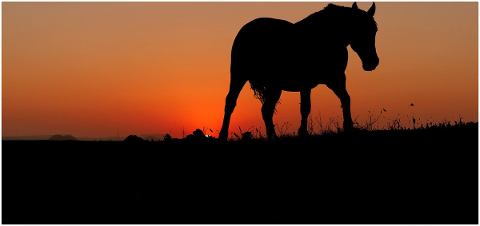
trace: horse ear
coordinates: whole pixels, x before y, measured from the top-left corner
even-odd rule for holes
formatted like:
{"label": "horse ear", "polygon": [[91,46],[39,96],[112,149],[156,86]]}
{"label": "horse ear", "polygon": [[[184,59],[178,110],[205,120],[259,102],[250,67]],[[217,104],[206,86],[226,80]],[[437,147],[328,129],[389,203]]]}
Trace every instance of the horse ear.
{"label": "horse ear", "polygon": [[375,8],[375,3],[373,3],[371,7],[367,12],[367,13],[373,17],[374,16],[376,7]]}
{"label": "horse ear", "polygon": [[354,2],[352,6],[352,9],[359,9],[356,2]]}

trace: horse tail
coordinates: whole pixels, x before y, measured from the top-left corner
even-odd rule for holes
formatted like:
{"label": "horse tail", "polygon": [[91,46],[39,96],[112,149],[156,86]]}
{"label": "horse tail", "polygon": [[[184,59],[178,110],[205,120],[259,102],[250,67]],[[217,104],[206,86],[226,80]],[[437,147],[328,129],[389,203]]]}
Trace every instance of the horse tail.
{"label": "horse tail", "polygon": [[254,91],[254,97],[260,100],[262,104],[265,102],[266,97],[265,95],[266,91],[266,87],[262,84],[250,80],[249,82],[252,90]]}

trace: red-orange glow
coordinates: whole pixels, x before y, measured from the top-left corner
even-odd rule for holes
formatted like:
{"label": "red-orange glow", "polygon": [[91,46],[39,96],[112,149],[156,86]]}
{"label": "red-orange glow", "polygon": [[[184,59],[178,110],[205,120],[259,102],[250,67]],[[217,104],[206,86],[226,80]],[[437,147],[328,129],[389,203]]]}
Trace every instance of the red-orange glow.
{"label": "red-orange glow", "polygon": [[[224,2],[197,3],[175,2],[121,3],[69,2],[34,3],[24,2],[3,2],[2,9],[2,136],[17,136],[59,134],[71,134],[77,137],[98,137],[135,134],[170,134],[174,137],[182,137],[182,131],[188,134],[197,128],[207,128],[208,134],[217,136],[222,123],[225,100],[229,85],[230,50],[235,35],[244,24],[258,17],[275,17],[295,22],[327,6],[327,2],[282,3]],[[386,109],[378,123],[380,128],[393,119],[404,117],[405,125],[414,116],[420,123],[458,120],[460,116],[465,120],[478,121],[478,2],[431,2],[426,3],[408,2],[377,2],[375,18],[379,26],[376,42],[380,63],[374,72],[363,72],[359,57],[349,48],[349,64],[347,70],[347,88],[352,100],[352,117],[362,124],[370,114],[378,114]],[[241,93],[231,120],[230,131],[238,133],[251,127],[265,129],[260,112],[261,102],[255,99],[248,82]],[[342,119],[340,101],[326,86],[320,85],[312,91],[312,118],[321,116],[324,123],[336,118]],[[289,132],[297,131],[300,120],[300,94],[284,92],[274,118],[276,124],[292,123]],[[358,2],[360,9],[369,9],[371,2]],[[337,5],[351,6],[351,2],[341,2]]]}

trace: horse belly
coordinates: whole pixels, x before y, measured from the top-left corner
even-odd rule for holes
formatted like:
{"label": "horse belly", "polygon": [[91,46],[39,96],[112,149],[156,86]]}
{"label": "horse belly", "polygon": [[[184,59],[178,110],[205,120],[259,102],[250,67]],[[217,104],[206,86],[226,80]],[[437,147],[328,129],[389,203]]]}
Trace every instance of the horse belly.
{"label": "horse belly", "polygon": [[[326,84],[336,79],[342,78],[346,67],[339,65],[338,60],[324,59],[311,55],[307,54],[302,57],[295,53],[285,54],[285,52],[271,51],[273,54],[266,56],[249,58],[250,62],[248,64],[249,66],[248,75],[250,79],[258,81],[269,86],[279,87],[281,89],[287,91],[297,91],[314,88],[319,84]],[[332,53],[327,55],[335,58]],[[345,60],[340,62],[344,64]]]}
{"label": "horse belly", "polygon": [[306,89],[311,89],[315,87],[319,84],[318,81],[318,74],[313,73],[312,71],[305,71],[300,68],[296,68],[290,69],[290,68],[282,72],[286,74],[280,76],[276,76],[275,79],[278,80],[278,85],[282,90],[289,91],[300,91]]}
{"label": "horse belly", "polygon": [[289,56],[278,53],[270,56],[258,57],[252,57],[248,58],[248,63],[245,63],[243,68],[244,72],[248,79],[257,83],[265,84],[267,86],[279,88],[288,91],[298,91],[306,89],[311,89],[317,86],[318,84],[323,82],[320,69],[318,64],[310,63],[312,64],[298,64]]}
{"label": "horse belly", "polygon": [[335,81],[344,79],[344,74],[348,58],[348,53],[346,49],[333,51],[323,49],[325,50],[316,52],[318,54],[309,54],[306,50],[301,53],[294,54],[301,57],[295,57],[290,59],[290,63],[285,65],[283,69],[278,73],[284,73],[281,77],[281,83],[284,84],[284,90],[291,90],[295,91],[299,89],[312,88],[316,87],[319,84],[327,84]]}

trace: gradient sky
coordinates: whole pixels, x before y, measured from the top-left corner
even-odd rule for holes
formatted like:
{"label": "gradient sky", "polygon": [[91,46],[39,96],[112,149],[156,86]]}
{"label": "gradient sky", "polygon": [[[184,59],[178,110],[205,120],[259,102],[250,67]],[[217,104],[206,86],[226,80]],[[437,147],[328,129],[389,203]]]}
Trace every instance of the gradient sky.
{"label": "gradient sky", "polygon": [[[77,137],[99,137],[136,134],[159,134],[169,133],[174,137],[182,137],[182,129],[188,134],[197,128],[208,128],[214,131],[212,135],[217,136],[221,126],[224,104],[230,81],[229,71],[231,46],[238,31],[246,23],[258,17],[271,17],[296,22],[326,6],[329,2],[212,2],[208,3],[196,2],[80,2],[2,2],[2,136],[13,136],[71,134]],[[359,57],[349,48],[349,64],[347,68],[347,86],[352,102],[352,117],[362,124],[372,114],[378,115],[385,109],[376,125],[382,128],[398,118],[406,126],[414,116],[418,123],[464,120],[478,121],[478,2],[376,2],[375,19],[378,25],[376,45],[381,64],[372,72],[363,72]],[[253,126],[265,133],[260,111],[261,102],[253,97],[253,92],[247,84],[242,91],[232,118],[230,131],[239,133],[239,125],[244,131]],[[325,85],[320,85],[312,91],[312,117],[321,117],[324,125],[333,120],[342,120],[340,101]],[[283,92],[274,122],[280,126],[288,122],[291,126],[288,132],[297,131],[300,120],[300,93]],[[360,9],[368,10],[372,2],[357,2]],[[353,2],[335,2],[339,5],[351,6]]]}

